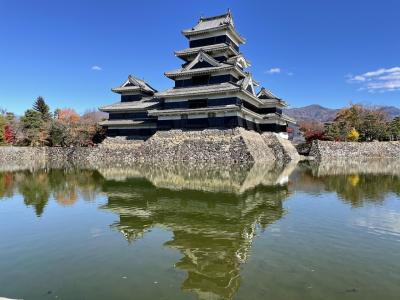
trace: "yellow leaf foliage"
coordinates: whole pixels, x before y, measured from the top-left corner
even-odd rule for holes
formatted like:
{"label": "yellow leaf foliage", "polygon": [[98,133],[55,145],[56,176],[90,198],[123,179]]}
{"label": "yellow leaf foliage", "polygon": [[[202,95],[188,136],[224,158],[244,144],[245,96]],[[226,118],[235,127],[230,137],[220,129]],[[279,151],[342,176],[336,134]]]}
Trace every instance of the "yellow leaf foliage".
{"label": "yellow leaf foliage", "polygon": [[352,128],[348,134],[347,138],[348,138],[349,141],[356,141],[358,140],[360,135],[358,131],[354,128]]}

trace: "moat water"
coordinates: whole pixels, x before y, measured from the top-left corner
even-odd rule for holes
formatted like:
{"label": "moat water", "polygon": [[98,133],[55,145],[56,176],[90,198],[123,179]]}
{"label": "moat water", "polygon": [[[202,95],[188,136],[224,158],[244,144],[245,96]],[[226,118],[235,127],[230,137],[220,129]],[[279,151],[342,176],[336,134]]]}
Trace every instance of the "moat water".
{"label": "moat water", "polygon": [[223,169],[191,166],[181,167],[142,166],[128,169],[110,168],[95,170],[63,169],[47,169],[0,172],[0,297],[19,299],[299,299],[400,299],[400,170],[393,165],[376,163],[361,167],[344,165],[315,166],[311,164],[290,165],[285,168],[258,166],[248,169]]}

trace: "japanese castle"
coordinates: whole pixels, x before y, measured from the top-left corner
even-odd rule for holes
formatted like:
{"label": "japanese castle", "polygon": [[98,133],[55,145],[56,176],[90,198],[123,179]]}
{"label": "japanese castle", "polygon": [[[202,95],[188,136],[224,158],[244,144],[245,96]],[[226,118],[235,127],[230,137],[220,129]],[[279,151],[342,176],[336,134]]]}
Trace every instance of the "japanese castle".
{"label": "japanese castle", "polygon": [[99,123],[107,129],[107,135],[111,137],[119,136],[134,137],[149,136],[160,130],[181,129],[230,128],[241,127],[259,132],[271,131],[285,135],[288,124],[296,122],[282,113],[282,108],[288,105],[284,101],[259,84],[246,69],[250,67],[250,63],[239,50],[239,46],[245,43],[245,39],[236,31],[231,11],[222,15],[210,17],[201,17],[194,27],[182,31],[183,35],[189,40],[189,47],[175,52],[176,56],[184,62],[179,69],[165,72],[165,76],[173,80],[176,84],[172,88],[159,92],[148,83],[141,79],[130,75],[126,81],[120,86],[111,90],[121,95],[120,101],[114,104],[101,107],[101,111],[109,113],[109,119]]}

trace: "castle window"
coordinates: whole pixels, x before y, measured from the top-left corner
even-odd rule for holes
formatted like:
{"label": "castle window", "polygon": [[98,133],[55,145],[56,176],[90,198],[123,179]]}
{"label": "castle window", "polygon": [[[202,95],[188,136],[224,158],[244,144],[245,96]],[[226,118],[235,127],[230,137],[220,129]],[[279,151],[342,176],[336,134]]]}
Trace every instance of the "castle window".
{"label": "castle window", "polygon": [[204,85],[209,84],[210,79],[210,75],[203,75],[201,76],[193,76],[192,79],[192,84],[195,85]]}
{"label": "castle window", "polygon": [[190,110],[191,109],[196,108],[203,108],[208,106],[207,103],[207,99],[197,99],[195,100],[190,100],[188,101],[189,105]]}

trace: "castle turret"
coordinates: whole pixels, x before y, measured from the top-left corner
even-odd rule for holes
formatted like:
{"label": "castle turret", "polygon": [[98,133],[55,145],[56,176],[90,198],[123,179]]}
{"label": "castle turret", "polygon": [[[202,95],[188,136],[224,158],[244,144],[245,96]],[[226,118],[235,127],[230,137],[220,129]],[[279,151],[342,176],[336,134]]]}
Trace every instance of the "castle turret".
{"label": "castle turret", "polygon": [[121,95],[120,101],[110,105],[104,106],[100,108],[101,111],[109,113],[109,119],[99,124],[107,128],[107,136],[148,136],[156,132],[157,123],[157,118],[148,116],[148,110],[158,107],[159,103],[154,97],[154,95],[157,91],[144,81],[133,76],[129,75],[127,80],[122,85],[112,89],[113,92]]}

